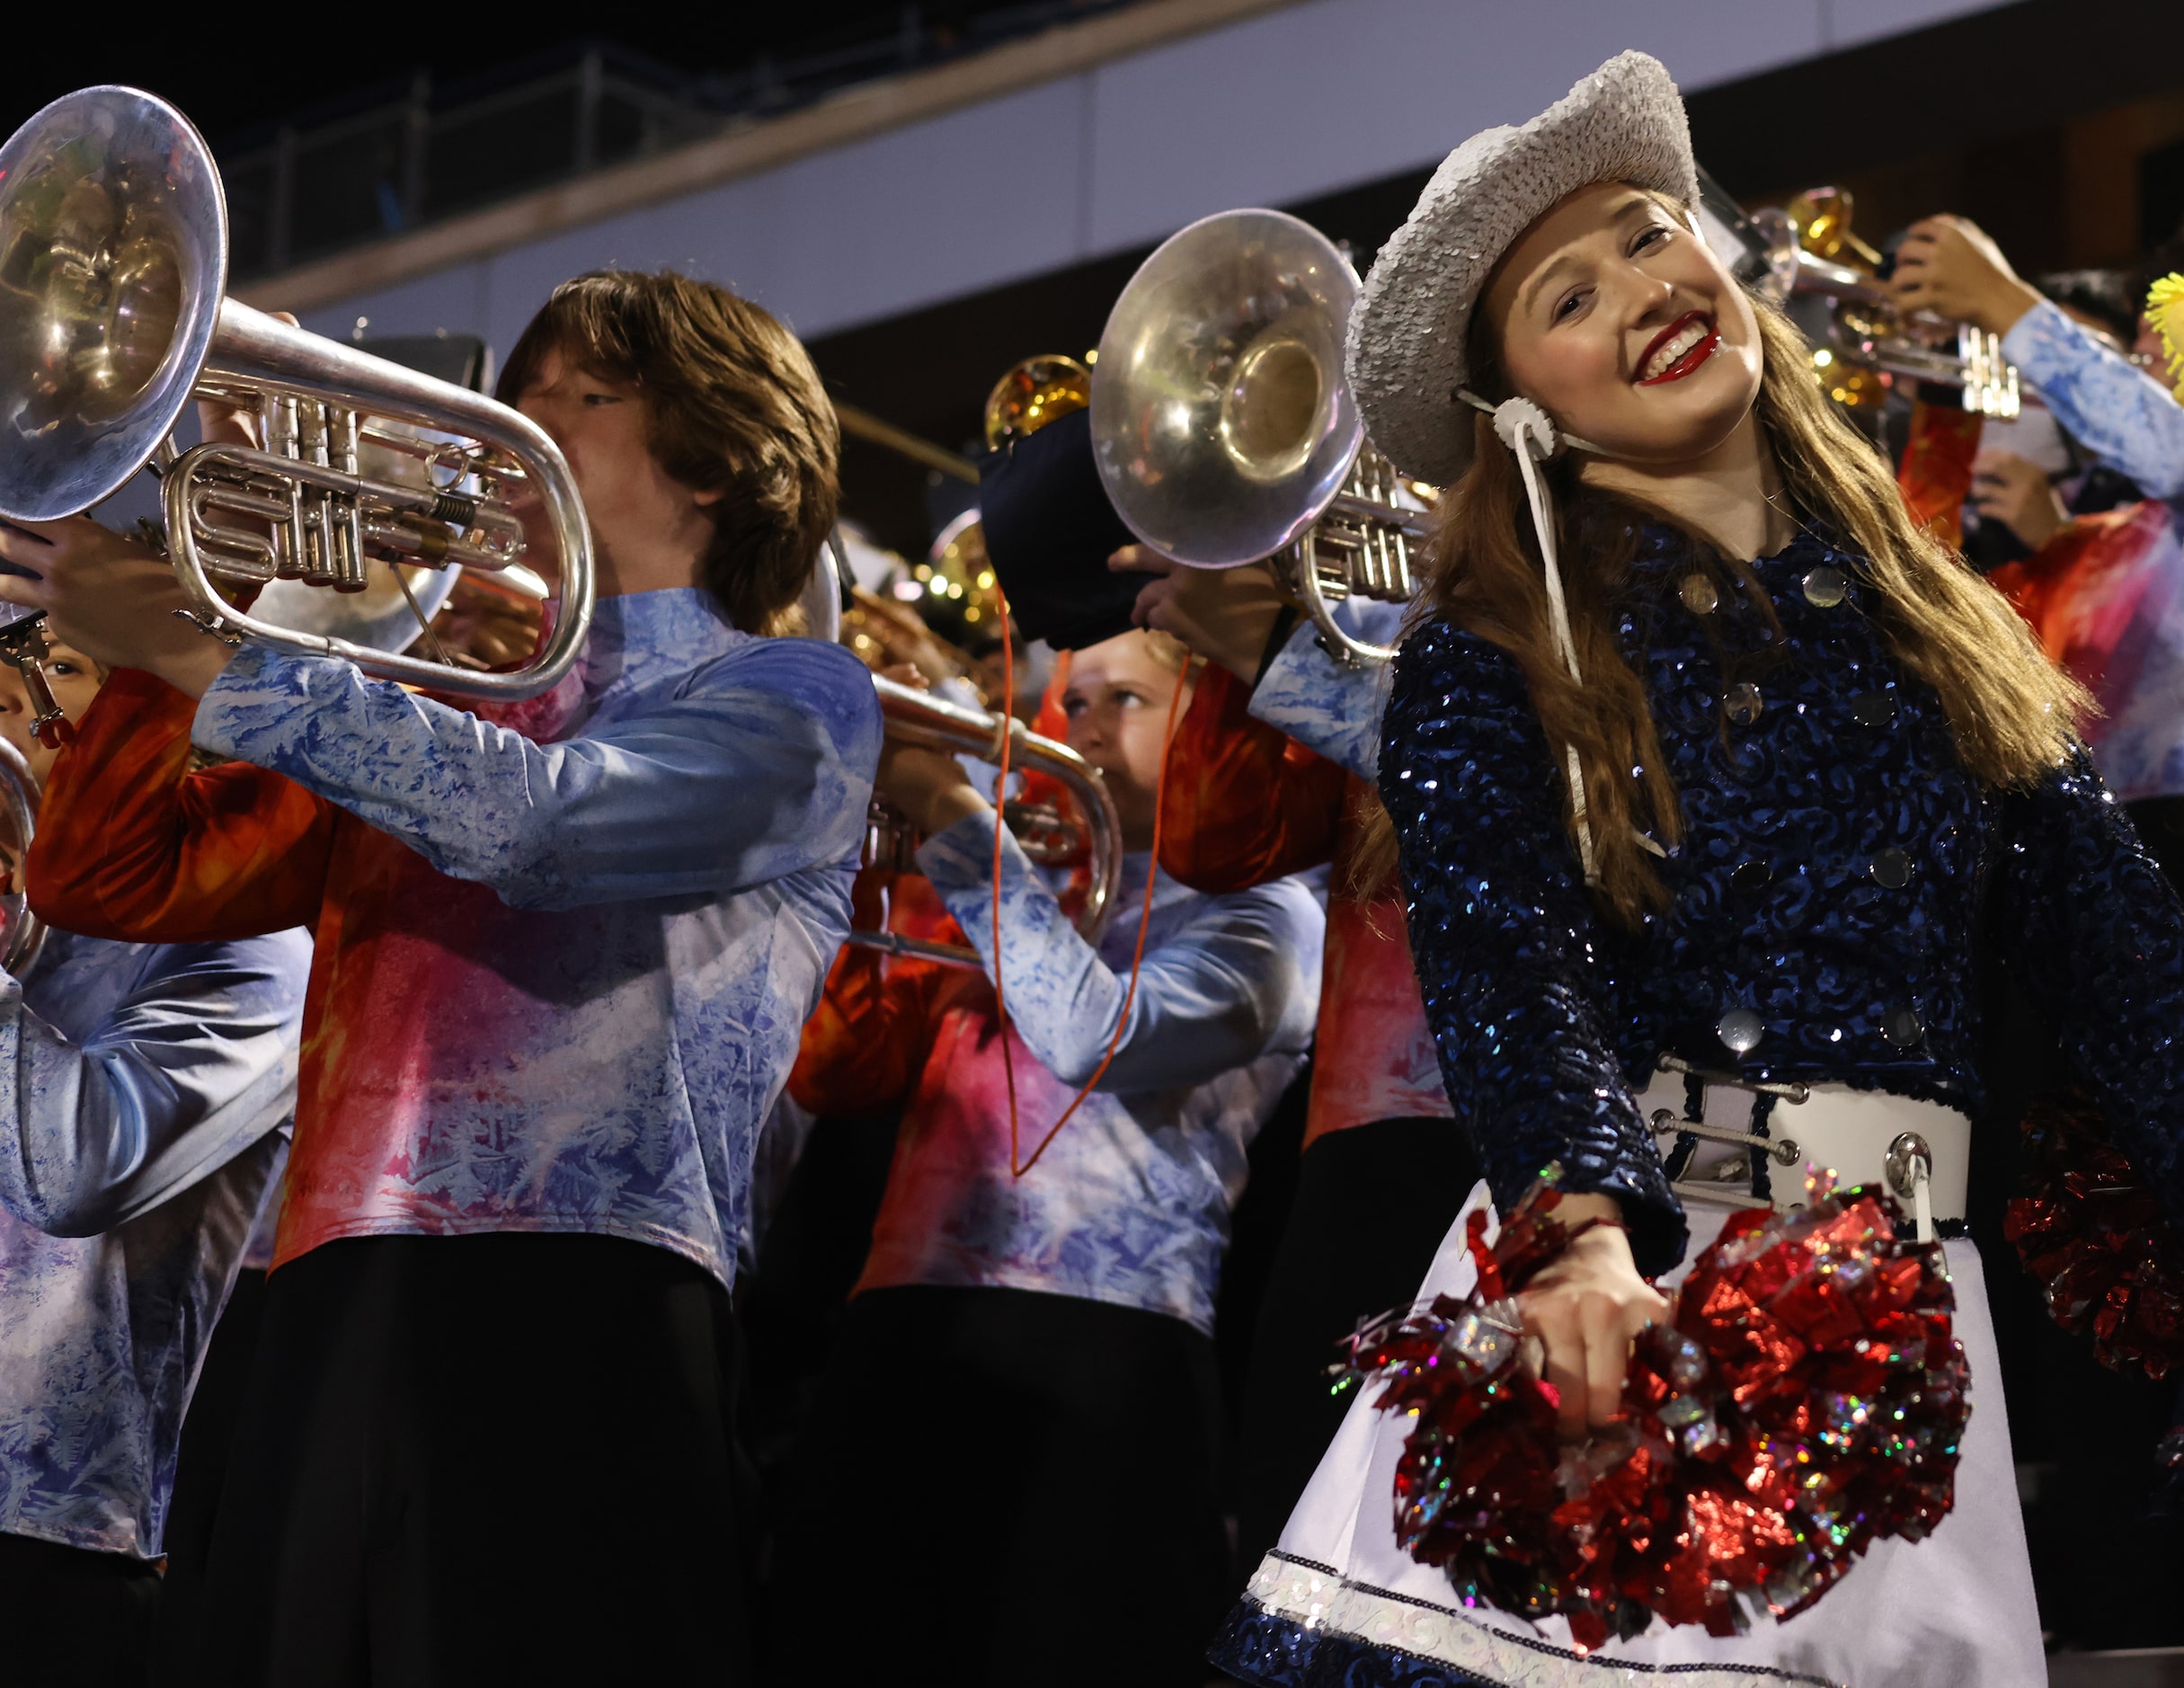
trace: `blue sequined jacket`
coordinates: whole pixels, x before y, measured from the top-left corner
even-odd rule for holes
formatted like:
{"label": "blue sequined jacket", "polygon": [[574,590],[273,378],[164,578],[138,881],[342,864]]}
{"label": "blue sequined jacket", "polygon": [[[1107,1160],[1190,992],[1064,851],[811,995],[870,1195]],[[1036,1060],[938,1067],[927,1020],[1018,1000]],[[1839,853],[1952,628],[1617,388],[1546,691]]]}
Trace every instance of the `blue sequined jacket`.
{"label": "blue sequined jacket", "polygon": [[1982,1103],[1975,936],[1993,945],[2101,1104],[2117,1140],[2177,1220],[2184,1209],[2184,911],[2082,753],[2028,792],[1988,793],[1960,765],[1939,697],[1895,661],[1870,620],[1857,559],[1809,535],[1752,565],[1780,628],[1727,581],[1703,573],[1682,540],[1650,530],[1615,612],[1623,655],[1645,682],[1685,821],[1683,844],[1660,868],[1674,905],[1634,936],[1602,921],[1588,898],[1567,831],[1564,784],[1514,659],[1444,621],[1416,629],[1398,661],[1380,756],[1381,790],[1400,837],[1411,939],[1452,1103],[1471,1124],[1504,1209],[1555,1160],[1573,1190],[1610,1192],[1622,1203],[1640,1269],[1658,1274],[1682,1256],[1685,1225],[1634,1098],[1665,1053],[1752,1078],[1828,1079],[1940,1101],[1975,1115]]}

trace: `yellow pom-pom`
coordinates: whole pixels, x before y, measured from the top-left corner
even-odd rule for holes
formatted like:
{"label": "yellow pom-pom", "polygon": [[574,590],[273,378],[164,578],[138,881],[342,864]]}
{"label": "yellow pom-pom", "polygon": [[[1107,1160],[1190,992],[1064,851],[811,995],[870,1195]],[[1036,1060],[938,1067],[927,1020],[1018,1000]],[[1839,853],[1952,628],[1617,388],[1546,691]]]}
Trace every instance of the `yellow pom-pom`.
{"label": "yellow pom-pom", "polygon": [[2159,333],[2167,359],[2169,378],[2175,383],[2179,402],[2184,402],[2184,274],[2171,274],[2154,282],[2149,292],[2146,306],[2147,316]]}

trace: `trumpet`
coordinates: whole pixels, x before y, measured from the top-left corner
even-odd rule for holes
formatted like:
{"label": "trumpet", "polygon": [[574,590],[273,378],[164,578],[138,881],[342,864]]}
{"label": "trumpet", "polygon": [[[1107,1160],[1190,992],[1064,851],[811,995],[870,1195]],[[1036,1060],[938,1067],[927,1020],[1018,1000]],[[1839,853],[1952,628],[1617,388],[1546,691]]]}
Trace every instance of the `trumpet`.
{"label": "trumpet", "polygon": [[1854,200],[1848,190],[1820,186],[1796,196],[1784,207],[1764,207],[1747,215],[1704,171],[1700,172],[1700,231],[1739,278],[1791,316],[1812,346],[1815,370],[1832,398],[1853,410],[1879,404],[1886,395],[1882,374],[1958,387],[1966,412],[2005,421],[2019,415],[2026,395],[2019,371],[2002,356],[2000,336],[1922,313],[1904,314],[1874,276],[1883,256],[1851,230]]}
{"label": "trumpet", "polygon": [[[218,637],[347,660],[371,675],[466,697],[518,699],[551,689],[573,663],[589,631],[594,586],[590,540],[574,481],[553,440],[512,407],[287,324],[225,296],[227,218],[218,172],[200,136],[175,108],[139,90],[105,85],[67,95],[37,113],[0,148],[0,518],[46,521],[92,509],[146,466],[161,479],[165,546],[194,621]],[[399,565],[492,574],[524,564],[531,511],[552,541],[560,609],[543,649],[517,671],[493,673],[290,626],[237,608],[218,588],[290,581],[345,594],[367,590],[372,560],[391,564],[405,597],[411,589]],[[255,422],[256,445],[212,440],[181,450],[173,431],[192,399],[233,409]],[[6,659],[36,667],[37,631],[20,623],[0,633]],[[367,471],[392,459],[410,468],[391,477]]]}
{"label": "trumpet", "polygon": [[1091,385],[1091,438],[1102,481],[1122,520],[1152,548],[1194,567],[1227,568],[1267,559],[1333,653],[1352,663],[1389,661],[1394,651],[1354,639],[1335,622],[1331,606],[1352,595],[1399,603],[1413,597],[1412,547],[1425,537],[1435,490],[1403,481],[1370,444],[1343,374],[1343,340],[1360,282],[1344,251],[1301,220],[1277,211],[1242,209],[1203,218],[1173,235],[1147,260],[1121,293],[1103,333]]}
{"label": "trumpet", "polygon": [[[1082,937],[1096,944],[1112,920],[1119,883],[1123,852],[1119,815],[1099,772],[1071,747],[1032,732],[1016,717],[950,702],[875,674],[886,735],[891,741],[998,764],[1006,741],[1013,770],[1043,772],[1062,785],[1084,820],[1081,829],[1048,804],[1002,800],[1002,817],[1033,861],[1059,864],[1084,851],[1090,884],[1073,922]],[[848,941],[865,946],[977,969],[985,965],[977,950],[884,932],[854,931]],[[900,816],[880,803],[868,835],[867,858],[903,866],[911,835]]]}
{"label": "trumpet", "polygon": [[[1096,944],[1111,922],[1119,889],[1123,851],[1120,817],[1100,772],[1070,746],[1035,733],[1008,714],[987,712],[934,696],[874,673],[887,739],[997,765],[1006,741],[1013,769],[1043,772],[1064,787],[1080,821],[1047,804],[1002,799],[1002,817],[1033,861],[1055,866],[1083,857],[1089,875],[1087,893],[1072,921],[1082,937]],[[841,582],[848,574],[838,536],[821,555],[801,602],[809,635],[839,643],[842,630]],[[907,819],[876,795],[868,814],[862,865],[910,871],[917,838]],[[849,932],[847,942],[892,954],[977,969],[985,964],[976,950],[883,931],[858,929]]]}

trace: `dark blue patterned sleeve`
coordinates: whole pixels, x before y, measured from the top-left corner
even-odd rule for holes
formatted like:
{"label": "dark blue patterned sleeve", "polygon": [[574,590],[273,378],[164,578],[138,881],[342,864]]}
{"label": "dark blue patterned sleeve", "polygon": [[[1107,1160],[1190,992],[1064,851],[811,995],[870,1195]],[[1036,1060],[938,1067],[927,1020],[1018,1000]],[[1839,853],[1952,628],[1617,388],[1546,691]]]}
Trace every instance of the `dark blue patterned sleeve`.
{"label": "dark blue patterned sleeve", "polygon": [[1496,1202],[1505,1212],[1550,1162],[1562,1164],[1566,1189],[1611,1194],[1620,1203],[1639,1269],[1656,1275],[1682,1257],[1685,1223],[1613,1049],[1602,999],[1607,984],[1602,933],[1567,835],[1562,786],[1514,660],[1485,641],[1435,622],[1416,632],[1398,654],[1380,758],[1381,790],[1399,837],[1411,943],[1449,1097],[1478,1142]]}
{"label": "dark blue patterned sleeve", "polygon": [[2072,762],[2032,791],[2003,798],[1991,923],[2006,963],[2029,998],[2059,1035],[2064,1052],[2097,1100],[2115,1142],[2156,1195],[2171,1226],[2184,1227],[2184,907],[2081,749]]}

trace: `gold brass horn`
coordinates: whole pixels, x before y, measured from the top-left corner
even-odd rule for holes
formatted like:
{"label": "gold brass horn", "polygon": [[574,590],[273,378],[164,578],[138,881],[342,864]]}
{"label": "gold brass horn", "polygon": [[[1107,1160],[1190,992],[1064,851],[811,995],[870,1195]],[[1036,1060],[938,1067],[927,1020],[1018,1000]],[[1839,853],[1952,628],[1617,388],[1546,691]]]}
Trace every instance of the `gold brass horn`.
{"label": "gold brass horn", "polygon": [[1195,567],[1225,568],[1268,559],[1332,651],[1352,662],[1389,661],[1394,652],[1354,639],[1333,620],[1331,604],[1353,594],[1401,603],[1414,594],[1409,547],[1425,535],[1429,490],[1407,485],[1370,446],[1343,375],[1343,339],[1359,282],[1344,253],[1309,225],[1281,212],[1245,209],[1208,217],[1173,235],[1145,262],[1118,298],[1101,340],[1092,387],[1091,435],[1097,466],[1110,500],[1127,526],[1153,549]]}
{"label": "gold brass horn", "polygon": [[1092,371],[1085,363],[1062,354],[1042,354],[1020,360],[1003,374],[990,394],[984,411],[983,432],[988,450],[998,450],[1014,440],[1025,437],[1050,422],[1090,404]]}
{"label": "gold brass horn", "polygon": [[[111,86],[84,89],[48,105],[0,147],[0,517],[49,520],[93,508],[149,464],[162,479],[170,558],[196,618],[209,631],[305,654],[341,656],[372,675],[469,697],[521,698],[551,688],[570,667],[588,635],[593,592],[591,545],[573,479],[554,442],[530,420],[492,399],[295,328],[226,297],[226,214],[218,173],[200,136],[173,106],[139,90]],[[371,560],[491,573],[526,560],[534,534],[549,540],[560,607],[545,649],[515,672],[487,672],[293,628],[235,608],[213,583],[291,581],[347,593],[367,589]],[[176,452],[172,430],[192,398],[235,410],[255,423],[256,445],[209,442]],[[368,472],[375,450],[411,458],[415,472],[396,478]]]}
{"label": "gold brass horn", "polygon": [[[1049,775],[1068,789],[1086,823],[1083,836],[1047,805],[1003,802],[1003,817],[1033,860],[1054,860],[1074,853],[1080,842],[1087,852],[1089,887],[1073,922],[1088,941],[1097,942],[1113,916],[1123,856],[1119,815],[1099,772],[1071,747],[1032,732],[1016,717],[957,704],[875,674],[886,736],[891,740],[999,765],[1004,733],[1009,736],[1011,769]],[[966,946],[945,945],[890,933],[858,930],[849,934],[849,943],[976,969],[985,964],[977,952]],[[907,866],[908,828],[885,804],[876,804],[867,847],[868,857]]]}

